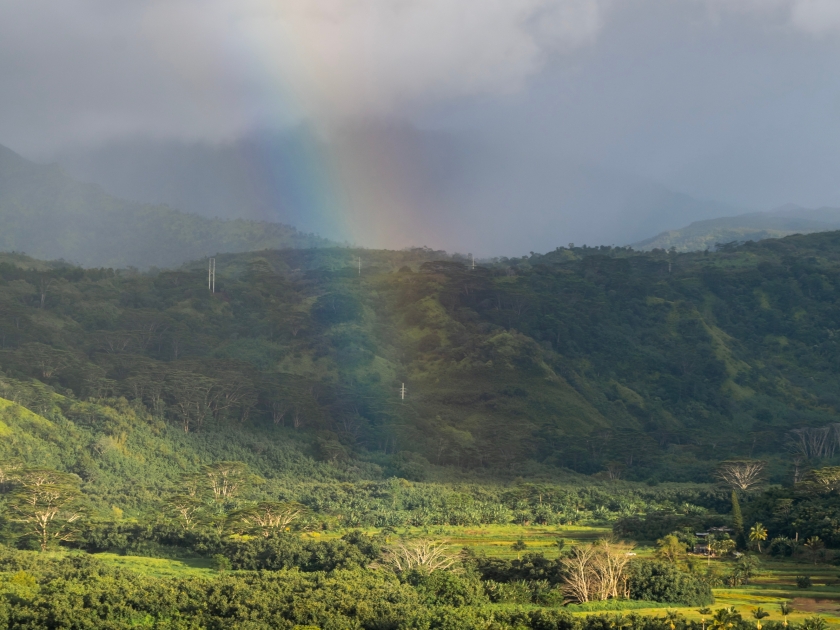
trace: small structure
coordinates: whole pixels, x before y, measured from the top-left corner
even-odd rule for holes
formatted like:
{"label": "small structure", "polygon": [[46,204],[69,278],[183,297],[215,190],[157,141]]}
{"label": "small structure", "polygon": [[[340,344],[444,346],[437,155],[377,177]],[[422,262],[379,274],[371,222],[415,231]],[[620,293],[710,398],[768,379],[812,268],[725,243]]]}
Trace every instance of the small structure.
{"label": "small structure", "polygon": [[732,535],[735,531],[728,527],[722,526],[720,527],[712,527],[704,532],[696,532],[695,536],[699,539],[694,547],[694,553],[701,555],[714,555],[710,547],[710,540],[722,534]]}

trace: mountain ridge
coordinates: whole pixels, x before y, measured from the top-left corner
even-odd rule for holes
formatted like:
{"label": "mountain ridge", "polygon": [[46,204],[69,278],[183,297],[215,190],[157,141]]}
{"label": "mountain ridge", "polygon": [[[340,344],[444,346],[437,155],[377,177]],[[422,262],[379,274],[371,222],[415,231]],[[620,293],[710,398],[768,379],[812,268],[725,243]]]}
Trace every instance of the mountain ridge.
{"label": "mountain ridge", "polygon": [[794,234],[805,234],[840,229],[840,208],[825,207],[813,209],[807,209],[794,204],[786,204],[770,211],[746,213],[728,217],[722,217],[694,222],[683,228],[662,232],[650,238],[633,243],[631,247],[641,250],[666,249],[673,247],[679,252],[699,251],[735,241],[742,242],[784,237]]}
{"label": "mountain ridge", "polygon": [[213,219],[185,213],[168,207],[129,202],[110,195],[96,184],[79,182],[66,175],[58,165],[40,165],[27,160],[0,144],[0,250],[28,253],[39,260],[67,259],[86,267],[175,267],[192,259],[222,251],[245,251],[283,247],[313,247],[336,244],[311,234],[303,234],[290,226],[263,222]]}

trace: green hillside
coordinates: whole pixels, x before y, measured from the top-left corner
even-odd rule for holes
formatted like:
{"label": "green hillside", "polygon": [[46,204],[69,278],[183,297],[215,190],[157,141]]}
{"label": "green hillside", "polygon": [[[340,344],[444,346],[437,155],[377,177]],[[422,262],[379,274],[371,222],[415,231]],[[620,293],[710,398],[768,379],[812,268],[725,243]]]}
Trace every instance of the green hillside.
{"label": "green hillside", "polygon": [[34,257],[47,260],[64,259],[86,267],[173,267],[192,259],[222,251],[232,252],[287,247],[319,247],[330,243],[313,235],[303,234],[286,225],[239,220],[219,220],[183,213],[168,207],[132,203],[109,195],[96,185],[80,183],[68,177],[56,166],[44,166],[29,162],[5,147],[0,146],[0,251],[24,252]]}
{"label": "green hillside", "polygon": [[673,246],[678,252],[701,251],[708,249],[715,249],[718,244],[752,241],[784,237],[788,235],[830,231],[840,229],[840,210],[833,208],[823,208],[814,210],[791,206],[771,212],[760,212],[693,222],[685,228],[663,232],[651,238],[633,244],[633,248],[649,251],[655,249],[670,250]]}
{"label": "green hillside", "polygon": [[[546,255],[489,261],[471,270],[462,259],[424,248],[398,252],[324,248],[219,255],[215,294],[207,291],[205,261],[162,273],[83,268],[0,254],[0,628],[357,629],[602,629],[699,630],[709,626],[751,630],[758,606],[771,613],[763,628],[818,630],[838,621],[835,552],[840,546],[840,469],[837,465],[839,232],[724,247],[714,254],[639,253],[625,248],[560,248]],[[714,546],[714,558],[688,555],[700,541]],[[746,482],[715,475],[760,467]],[[731,529],[701,540],[694,533],[727,525]],[[575,587],[576,566],[587,581]]]}
{"label": "green hillside", "polygon": [[560,249],[544,256],[498,261],[470,270],[462,262],[433,251],[284,250],[218,256],[217,294],[207,292],[204,262],[182,270],[148,274],[62,267],[47,271],[3,263],[0,320],[0,366],[15,383],[34,378],[78,400],[122,397],[142,405],[150,414],[193,435],[218,427],[292,427],[312,441],[318,457],[330,461],[386,457],[461,470],[511,472],[562,470],[615,475],[630,479],[709,479],[716,462],[729,456],[780,457],[795,428],[818,428],[837,421],[837,292],[840,233],[828,233],[746,245],[712,254],[641,254],[623,249]]}

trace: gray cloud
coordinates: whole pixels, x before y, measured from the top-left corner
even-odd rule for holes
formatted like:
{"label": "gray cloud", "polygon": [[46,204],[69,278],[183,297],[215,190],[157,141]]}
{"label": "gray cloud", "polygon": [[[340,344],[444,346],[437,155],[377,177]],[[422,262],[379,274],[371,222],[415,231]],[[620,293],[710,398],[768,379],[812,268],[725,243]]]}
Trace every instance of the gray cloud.
{"label": "gray cloud", "polygon": [[[515,159],[515,168],[463,166],[469,182],[460,187],[448,182],[450,203],[468,209],[463,225],[484,212],[483,239],[500,243],[515,240],[519,249],[554,229],[545,241],[616,239],[631,231],[634,212],[646,195],[634,193],[636,202],[574,190],[587,204],[559,203],[577,171],[596,188],[610,185],[591,173],[613,173],[744,208],[759,208],[791,201],[807,205],[840,204],[840,185],[835,175],[840,164],[840,4],[834,0],[194,0],[150,0],[118,3],[104,0],[6,0],[0,8],[0,143],[41,158],[116,141],[230,143],[261,129],[293,128],[300,120],[310,121],[343,156],[364,155],[388,165],[354,132],[354,146],[341,131],[347,120],[407,120],[419,128],[478,138],[491,155]],[[385,199],[369,201],[399,207],[401,219],[429,211],[429,194],[406,190],[391,182]],[[376,169],[351,164],[346,169],[375,178]],[[362,192],[371,190],[371,182],[353,182]],[[645,188],[615,183],[615,191]],[[527,220],[509,218],[513,207]],[[674,221],[692,217],[675,212]]]}

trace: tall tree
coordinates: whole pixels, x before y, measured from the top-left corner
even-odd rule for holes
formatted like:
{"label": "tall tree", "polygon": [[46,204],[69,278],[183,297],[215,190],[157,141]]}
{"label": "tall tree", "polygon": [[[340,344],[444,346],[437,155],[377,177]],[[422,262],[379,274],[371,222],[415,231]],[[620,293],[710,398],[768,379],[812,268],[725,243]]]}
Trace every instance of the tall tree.
{"label": "tall tree", "polygon": [[24,469],[16,476],[17,486],[13,491],[9,503],[12,521],[23,526],[24,534],[36,538],[42,551],[46,550],[52,542],[72,540],[76,531],[72,525],[82,517],[81,493],[78,478],[74,475],[47,469]]}
{"label": "tall tree", "polygon": [[732,518],[733,528],[737,536],[738,535],[742,535],[744,527],[743,518],[737,494],[735,490],[732,490],[731,495]]}
{"label": "tall tree", "polygon": [[761,553],[761,542],[767,539],[768,533],[766,528],[760,522],[753,525],[749,533],[749,540],[757,545],[758,552]]}
{"label": "tall tree", "polygon": [[236,461],[223,461],[202,467],[202,471],[209,482],[210,487],[214,500],[222,502],[235,498],[247,484],[249,475],[248,467],[245,463]]}

